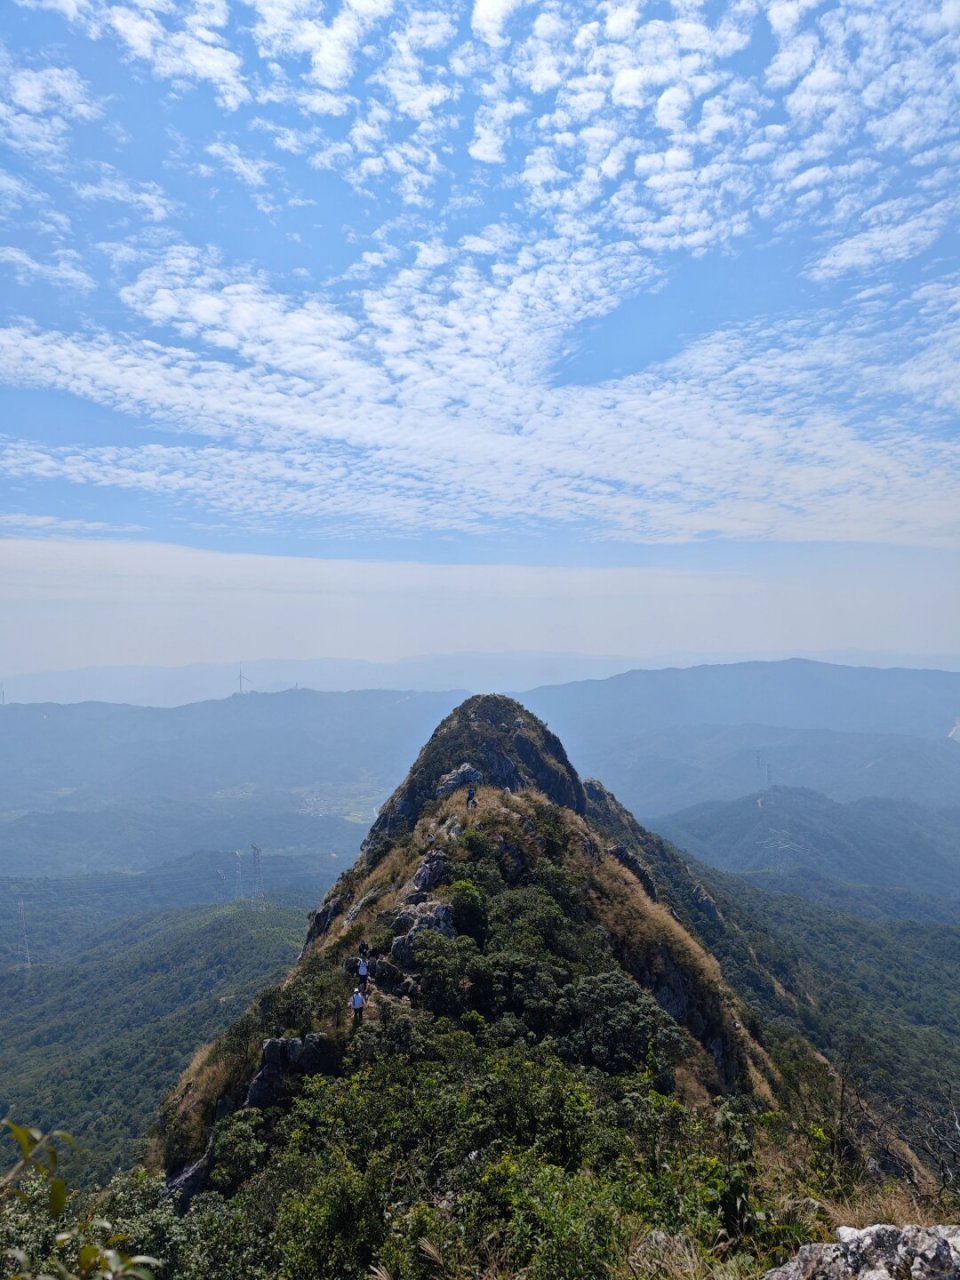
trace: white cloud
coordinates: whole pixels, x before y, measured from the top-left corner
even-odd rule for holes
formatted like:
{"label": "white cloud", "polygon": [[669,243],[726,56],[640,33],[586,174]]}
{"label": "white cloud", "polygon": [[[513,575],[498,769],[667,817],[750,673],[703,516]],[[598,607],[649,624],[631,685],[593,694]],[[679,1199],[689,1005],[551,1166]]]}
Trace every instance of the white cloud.
{"label": "white cloud", "polygon": [[149,3],[144,0],[131,0],[130,5],[114,3],[109,0],[16,0],[22,7],[54,10],[79,26],[89,37],[98,38],[111,34],[130,57],[148,63],[157,78],[178,83],[207,83],[211,85],[221,106],[231,112],[250,99],[250,92],[244,80],[241,58],[230,47],[223,33],[229,14],[227,0],[184,0],[183,4]]}
{"label": "white cloud", "polygon": [[56,535],[63,536],[81,534],[103,535],[108,533],[117,534],[127,534],[142,531],[142,526],[131,524],[111,524],[107,522],[66,518],[50,515],[19,513],[0,513],[0,535],[7,536],[3,531],[8,530],[21,534]]}
{"label": "white cloud", "polygon": [[[315,521],[341,532],[476,531],[481,528],[588,526],[596,537],[659,542],[693,539],[705,529],[733,539],[880,541],[956,547],[960,526],[952,496],[960,471],[960,445],[943,437],[939,422],[956,388],[956,353],[960,347],[960,289],[908,300],[909,329],[882,334],[871,298],[852,305],[841,326],[821,315],[720,331],[659,368],[598,387],[551,387],[542,379],[556,290],[571,290],[570,272],[536,272],[537,288],[485,299],[483,277],[459,270],[456,302],[425,297],[419,283],[447,264],[409,269],[408,292],[368,299],[370,329],[358,327],[317,298],[284,299],[254,279],[236,277],[194,251],[181,248],[142,274],[124,298],[143,316],[229,354],[230,359],[202,357],[184,349],[9,329],[0,332],[0,371],[10,382],[57,387],[209,442],[56,448],[10,440],[0,453],[0,473],[23,480],[53,477],[187,499],[205,510],[254,527]],[[909,398],[908,427],[883,420],[882,400],[892,393]],[[579,301],[589,309],[594,280]]]}
{"label": "white cloud", "polygon": [[242,184],[252,188],[260,188],[265,186],[271,174],[279,171],[279,166],[268,161],[260,160],[244,155],[236,144],[219,142],[207,146],[206,152],[221,162]]}
{"label": "white cloud", "polygon": [[0,263],[12,268],[23,284],[36,279],[50,284],[83,290],[94,289],[95,283],[90,275],[77,265],[77,255],[68,251],[59,251],[55,256],[55,262],[39,262],[23,249],[12,246],[0,246]]}
{"label": "white cloud", "polygon": [[[159,181],[134,182],[105,165],[94,183],[67,166],[65,141],[94,108],[91,93],[69,68],[7,67],[0,129],[22,157],[54,156],[81,199],[123,203],[153,224],[153,239],[113,252],[127,338],[85,317],[57,332],[17,325],[6,330],[2,356],[10,380],[60,387],[160,425],[166,444],[118,449],[91,442],[67,454],[13,440],[4,456],[10,473],[165,492],[239,521],[311,521],[336,530],[418,531],[581,525],[595,537],[674,541],[713,531],[730,538],[952,540],[957,522],[929,475],[956,476],[950,423],[958,380],[953,304],[896,291],[882,327],[882,302],[861,292],[935,244],[956,219],[955,160],[960,151],[959,33],[940,4],[899,0],[868,9],[861,1],[645,5],[629,0],[589,4],[484,0],[424,8],[405,0],[251,0],[242,22],[223,0],[61,3],[54,6],[92,38],[110,40],[173,87],[205,83],[236,118],[189,141],[231,172],[275,218],[289,256],[249,248],[251,263],[172,241],[206,237],[195,205],[170,201]],[[740,252],[745,276],[772,263],[790,283],[807,260],[805,312],[722,330],[651,370],[642,334],[620,333],[630,375],[583,387],[556,386],[556,370],[584,331],[642,292],[669,288],[677,262]],[[274,140],[269,162],[235,142],[255,101],[254,127]],[[306,192],[283,206],[270,203],[271,189]],[[284,293],[282,280],[311,279],[305,292]],[[844,303],[844,281],[862,295]],[[32,249],[33,276],[46,256]]]}
{"label": "white cloud", "polygon": [[475,33],[490,45],[496,47],[506,42],[502,30],[513,14],[523,7],[527,0],[474,0],[472,18],[472,27]]}
{"label": "white cloud", "polygon": [[159,184],[153,182],[133,183],[110,166],[102,165],[102,177],[95,183],[78,183],[74,188],[75,194],[83,201],[105,201],[118,203],[140,212],[149,220],[156,223],[164,221],[174,212],[177,205],[166,196]]}
{"label": "white cloud", "polygon": [[53,66],[34,68],[18,65],[0,45],[0,140],[13,149],[37,159],[58,158],[64,150],[74,122],[89,122],[101,115],[102,107],[93,97],[89,86],[73,68]]}
{"label": "white cloud", "polygon": [[960,204],[958,200],[940,202],[912,216],[896,216],[834,245],[809,269],[812,279],[823,281],[854,272],[863,273],[896,261],[912,258],[934,244],[955,216]]}

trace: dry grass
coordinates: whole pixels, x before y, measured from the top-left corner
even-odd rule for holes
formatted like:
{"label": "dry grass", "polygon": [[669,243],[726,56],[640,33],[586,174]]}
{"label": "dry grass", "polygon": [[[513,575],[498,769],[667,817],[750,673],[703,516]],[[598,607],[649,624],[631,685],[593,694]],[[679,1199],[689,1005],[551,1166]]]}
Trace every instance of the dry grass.
{"label": "dry grass", "polygon": [[618,1274],[618,1280],[758,1280],[768,1268],[765,1264],[753,1259],[742,1257],[725,1260],[717,1255],[703,1254],[687,1239],[660,1232],[652,1232],[635,1242]]}
{"label": "dry grass", "polygon": [[[934,1197],[918,1194],[906,1183],[891,1183],[861,1190],[852,1199],[828,1200],[823,1203],[835,1226],[843,1225],[860,1228],[880,1223],[886,1223],[902,1226],[913,1224],[929,1226],[945,1222],[944,1205]],[[954,1220],[958,1216],[954,1210]]]}

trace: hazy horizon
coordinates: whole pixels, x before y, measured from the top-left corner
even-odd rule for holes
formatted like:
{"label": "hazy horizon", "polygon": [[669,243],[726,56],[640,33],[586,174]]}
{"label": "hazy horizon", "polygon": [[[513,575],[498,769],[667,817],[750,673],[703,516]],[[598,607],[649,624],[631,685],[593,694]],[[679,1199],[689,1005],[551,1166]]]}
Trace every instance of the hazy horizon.
{"label": "hazy horizon", "polygon": [[60,671],[24,673],[0,679],[4,702],[17,703],[97,701],[168,707],[232,696],[243,693],[277,693],[299,687],[320,692],[349,692],[367,689],[431,692],[506,692],[519,695],[536,688],[604,678],[634,670],[652,671],[760,662],[778,663],[795,659],[840,666],[945,671],[960,671],[960,656],[940,655],[938,661],[901,654],[716,655],[708,662],[700,655],[672,655],[672,659],[641,661],[620,656],[528,652],[453,653],[412,655],[390,662],[332,657],[308,659],[259,659],[246,662],[143,666],[103,666]]}

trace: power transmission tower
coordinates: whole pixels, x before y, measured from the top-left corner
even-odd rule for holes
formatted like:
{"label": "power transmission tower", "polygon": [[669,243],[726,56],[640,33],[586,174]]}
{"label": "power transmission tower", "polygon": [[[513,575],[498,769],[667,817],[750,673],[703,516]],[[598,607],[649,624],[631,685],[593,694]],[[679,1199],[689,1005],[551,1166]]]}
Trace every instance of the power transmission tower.
{"label": "power transmission tower", "polygon": [[238,849],[236,852],[236,891],[235,898],[239,902],[243,900],[242,866],[241,854]]}
{"label": "power transmission tower", "polygon": [[262,873],[261,848],[257,845],[252,843],[254,885],[253,896],[256,903],[256,909],[260,911],[265,910],[265,896]]}
{"label": "power transmission tower", "polygon": [[25,918],[25,910],[23,898],[19,898],[19,914],[22,966],[28,974],[31,969],[31,960],[28,941]]}

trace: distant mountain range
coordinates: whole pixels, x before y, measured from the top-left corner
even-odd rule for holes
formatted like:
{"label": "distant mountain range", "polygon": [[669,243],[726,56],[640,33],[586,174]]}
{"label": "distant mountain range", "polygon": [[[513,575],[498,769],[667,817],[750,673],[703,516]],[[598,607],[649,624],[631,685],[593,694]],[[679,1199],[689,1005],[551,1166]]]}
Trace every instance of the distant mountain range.
{"label": "distant mountain range", "polygon": [[178,667],[148,666],[99,667],[7,677],[4,683],[7,702],[70,702],[93,700],[162,707],[227,697],[239,691],[242,673],[244,691],[279,692],[298,687],[324,692],[342,692],[374,689],[432,691],[519,688],[538,684],[604,677],[638,666],[636,660],[621,656],[532,652],[500,653],[456,653],[407,658],[392,662],[375,662],[356,659],[268,659],[230,663],[196,663]]}
{"label": "distant mountain range", "polygon": [[658,821],[659,833],[712,866],[742,876],[761,887],[801,897],[870,918],[911,919],[960,923],[960,808],[932,810],[910,803],[872,797],[841,805],[814,791],[776,787],[729,802],[704,803]]}
{"label": "distant mountain range", "polygon": [[[138,869],[201,849],[230,849],[256,842],[268,850],[311,855],[354,852],[361,833],[438,721],[461,700],[457,692],[393,692],[319,693],[302,689],[273,694],[248,694],[173,708],[147,708],[108,704],[8,704],[0,708],[0,874],[62,872],[90,867]],[[802,661],[630,672],[607,679],[541,687],[519,698],[563,738],[580,773],[602,777],[643,822],[706,801],[725,801],[775,785],[812,788],[840,802],[873,795],[943,809],[960,797],[960,744],[949,736],[960,712],[960,673],[899,669],[849,668]]]}

